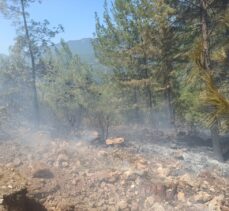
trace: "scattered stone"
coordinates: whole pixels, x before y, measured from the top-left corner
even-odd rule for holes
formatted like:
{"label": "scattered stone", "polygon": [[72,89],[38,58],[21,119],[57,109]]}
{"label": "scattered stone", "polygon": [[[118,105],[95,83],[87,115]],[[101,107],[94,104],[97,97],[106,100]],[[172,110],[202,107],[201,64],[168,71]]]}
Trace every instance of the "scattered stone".
{"label": "scattered stone", "polygon": [[15,211],[34,210],[45,211],[44,207],[40,204],[29,198],[28,199],[27,192],[27,182],[24,177],[22,177],[19,173],[14,170],[3,167],[0,166],[0,172],[3,173],[3,174],[0,181],[0,185],[3,184],[7,184],[10,180],[12,183],[12,185],[8,185],[3,189],[0,188],[0,210],[3,211]]}
{"label": "scattered stone", "polygon": [[99,157],[103,157],[108,156],[108,153],[106,151],[102,150],[101,150],[97,153]]}
{"label": "scattered stone", "polygon": [[54,162],[54,166],[58,168],[63,167],[67,167],[68,165],[69,157],[65,154],[61,153],[63,154],[59,154],[55,163]]}
{"label": "scattered stone", "polygon": [[179,178],[180,181],[192,187],[199,187],[200,185],[198,180],[196,179],[198,178],[192,178],[194,177],[189,174],[187,173],[183,175]]}
{"label": "scattered stone", "polygon": [[208,207],[209,211],[221,211],[221,206],[224,199],[224,195],[220,195],[216,197],[215,197],[209,202]]}
{"label": "scattered stone", "polygon": [[132,202],[131,207],[131,211],[139,211],[139,207],[138,203],[134,202]]}
{"label": "scattered stone", "polygon": [[13,162],[14,167],[20,167],[18,166],[22,165],[22,161],[18,158],[15,158]]}
{"label": "scattered stone", "polygon": [[136,159],[134,165],[135,163],[135,168],[140,171],[148,171],[148,162],[143,158],[141,157]]}
{"label": "scattered stone", "polygon": [[[201,188],[204,189],[209,189],[209,185],[210,186],[208,182],[207,181],[203,181],[201,184]],[[213,190],[213,192],[214,192],[214,191]]]}
{"label": "scattered stone", "polygon": [[208,193],[201,191],[197,193],[198,194],[194,196],[194,201],[201,203],[205,203],[211,200],[212,198]]}
{"label": "scattered stone", "polygon": [[106,145],[115,145],[119,144],[124,143],[124,138],[123,137],[119,137],[117,138],[112,138],[106,139]]}
{"label": "scattered stone", "polygon": [[168,168],[164,168],[161,166],[157,168],[157,172],[159,176],[163,177],[167,177],[169,174],[169,169]]}
{"label": "scattered stone", "polygon": [[156,202],[152,207],[152,210],[159,211],[165,211],[164,207],[160,204]]}
{"label": "scattered stone", "polygon": [[81,163],[78,159],[75,163],[75,165],[78,169],[81,165]]}
{"label": "scattered stone", "polygon": [[136,172],[130,169],[126,171],[125,171],[123,175],[125,176],[125,180],[126,179],[129,181],[135,181],[137,179],[137,175]]}
{"label": "scattered stone", "polygon": [[128,207],[128,203],[126,201],[122,200],[118,202],[116,208],[117,206],[118,211],[120,209],[121,210],[126,209]]}
{"label": "scattered stone", "polygon": [[174,152],[174,157],[178,160],[184,160],[184,155],[183,157],[184,153],[182,150],[179,150]]}
{"label": "scattered stone", "polygon": [[69,163],[64,161],[63,163],[62,161],[62,167],[66,167],[65,168],[69,166]]}
{"label": "scattered stone", "polygon": [[59,156],[58,154],[57,161],[59,162],[68,161],[69,159],[67,155],[65,154],[60,154]]}
{"label": "scattered stone", "polygon": [[152,196],[148,196],[150,197],[147,197],[144,203],[144,207],[148,209],[149,209],[154,205],[155,201],[154,197]]}
{"label": "scattered stone", "polygon": [[186,201],[185,194],[182,192],[178,192],[177,197],[178,200],[182,202],[185,202]]}
{"label": "scattered stone", "polygon": [[73,179],[72,182],[73,185],[76,185],[79,180],[75,179]]}
{"label": "scattered stone", "polygon": [[[107,147],[100,144],[95,146],[90,143],[81,140],[71,141],[60,139],[51,144],[47,142],[32,150],[23,146],[5,148],[12,150],[11,155],[7,157],[2,144],[0,144],[0,159],[3,165],[11,162],[10,168],[14,168],[13,161],[16,155],[23,163],[18,168],[25,178],[29,178],[28,192],[30,196],[42,202],[48,210],[58,211],[63,210],[67,211],[74,210],[86,210],[95,211],[99,210],[103,211],[108,210],[115,211],[149,211],[182,210],[199,211],[210,210],[215,211],[219,210],[226,211],[228,207],[228,179],[223,172],[229,171],[229,167],[227,162],[222,164],[212,160],[206,156],[206,161],[202,162],[202,159],[206,154],[205,148],[201,149],[194,148],[185,152],[183,147],[176,144],[176,148],[171,148],[168,142],[165,129],[164,142],[158,137],[156,144],[154,144],[154,138],[150,137],[148,142],[143,136],[140,150],[138,150],[139,143],[139,138],[133,134],[133,138],[129,138],[125,133],[116,133],[127,138],[132,142],[124,147],[118,144],[118,147]],[[18,180],[12,181],[8,178],[2,182],[4,175],[0,169],[0,192],[8,191],[15,188]],[[200,173],[203,169],[215,176],[210,178],[209,173],[200,175]],[[37,160],[44,163],[39,167],[33,167]],[[218,194],[222,194],[222,198],[214,198]],[[52,168],[53,164],[61,168]],[[202,155],[197,150],[203,151]],[[38,139],[44,139],[40,135]],[[135,143],[133,139],[138,139]],[[28,154],[33,154],[33,156],[28,156]],[[11,171],[12,176],[15,173]]]}

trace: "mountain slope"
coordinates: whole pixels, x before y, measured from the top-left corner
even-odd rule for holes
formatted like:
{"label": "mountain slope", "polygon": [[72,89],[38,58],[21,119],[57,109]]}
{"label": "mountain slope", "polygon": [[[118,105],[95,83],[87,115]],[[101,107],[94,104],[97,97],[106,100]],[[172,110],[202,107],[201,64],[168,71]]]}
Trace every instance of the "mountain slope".
{"label": "mountain slope", "polygon": [[[96,59],[95,54],[92,43],[93,39],[91,38],[84,38],[80,40],[71,40],[66,42],[69,46],[70,50],[75,54],[79,55],[82,61],[90,65],[96,70],[105,71],[105,72],[108,71],[108,68],[103,65]],[[59,45],[58,43],[57,47]]]}

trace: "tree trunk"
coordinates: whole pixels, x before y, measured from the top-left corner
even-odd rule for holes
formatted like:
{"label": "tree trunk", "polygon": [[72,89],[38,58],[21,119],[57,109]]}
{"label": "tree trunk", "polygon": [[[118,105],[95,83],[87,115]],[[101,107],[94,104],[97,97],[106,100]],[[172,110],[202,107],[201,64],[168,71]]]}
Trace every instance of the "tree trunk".
{"label": "tree trunk", "polygon": [[172,93],[170,85],[169,86],[167,90],[167,95],[168,105],[170,120],[171,125],[174,126],[175,124],[174,109],[173,110],[172,99]]}
{"label": "tree trunk", "polygon": [[170,83],[170,79],[168,75],[169,75],[172,69],[171,65],[167,64],[166,64],[164,68],[165,69],[164,84],[165,89],[164,94],[164,98],[166,103],[166,107],[168,114],[168,119],[169,123],[173,128],[175,124],[174,111],[172,103],[172,91]]}
{"label": "tree trunk", "polygon": [[212,142],[213,150],[216,157],[219,161],[224,161],[224,159],[221,146],[220,144],[220,140],[218,126],[217,121],[211,128],[211,132]]}
{"label": "tree trunk", "polygon": [[25,10],[24,0],[21,0],[22,17],[23,17],[25,33],[28,46],[29,50],[30,57],[32,69],[32,82],[33,96],[33,100],[34,116],[34,120],[35,126],[39,126],[40,119],[39,112],[39,108],[38,99],[36,83],[36,73],[35,62],[34,53],[33,53],[31,41],[28,28],[27,21],[26,17]]}
{"label": "tree trunk", "polygon": [[[200,0],[201,16],[201,27],[203,46],[202,59],[201,63],[202,62],[203,67],[205,70],[210,72],[210,66],[209,47],[209,42],[208,31],[207,18],[208,14],[207,13],[207,0]],[[216,157],[219,161],[223,161],[223,157],[222,150],[220,145],[220,141],[218,125],[218,121],[217,119],[211,129],[211,134],[213,149],[214,152]]]}
{"label": "tree trunk", "polygon": [[[156,127],[157,129],[157,121],[155,121],[153,110],[156,106],[156,100],[154,96],[153,95],[150,84],[146,84],[144,89],[146,93],[146,107],[149,108],[150,116],[150,122],[152,123],[153,127]],[[147,68],[145,68],[142,70],[142,74],[143,72],[142,78],[147,79],[149,79],[149,74]],[[142,64],[146,66],[147,66],[147,57],[145,53],[144,52],[144,56],[142,60]]]}
{"label": "tree trunk", "polygon": [[134,109],[134,113],[135,123],[139,123],[140,119],[140,116],[138,103],[137,92],[137,88],[134,88],[133,93],[134,91],[133,96]]}

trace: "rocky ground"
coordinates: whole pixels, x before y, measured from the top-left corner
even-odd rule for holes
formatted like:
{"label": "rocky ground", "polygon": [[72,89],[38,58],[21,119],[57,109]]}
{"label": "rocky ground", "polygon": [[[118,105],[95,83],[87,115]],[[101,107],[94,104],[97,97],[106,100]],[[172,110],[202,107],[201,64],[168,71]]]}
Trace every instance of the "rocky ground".
{"label": "rocky ground", "polygon": [[[0,210],[21,210],[29,210],[72,211],[76,210],[83,211],[123,210],[140,211],[174,211],[192,211],[214,211],[229,211],[229,162],[221,163],[213,159],[211,148],[207,142],[200,140],[195,143],[196,137],[191,137],[187,140],[176,138],[171,131],[153,131],[145,128],[133,127],[113,128],[111,135],[124,137],[125,142],[115,146],[103,144],[91,140],[96,137],[96,133],[92,132],[81,133],[81,138],[57,139],[44,132],[35,132],[27,129],[20,129],[15,137],[5,141],[0,141]],[[18,192],[24,200],[23,205],[19,203],[17,208],[9,208],[18,198]],[[14,200],[7,201],[7,197]]]}

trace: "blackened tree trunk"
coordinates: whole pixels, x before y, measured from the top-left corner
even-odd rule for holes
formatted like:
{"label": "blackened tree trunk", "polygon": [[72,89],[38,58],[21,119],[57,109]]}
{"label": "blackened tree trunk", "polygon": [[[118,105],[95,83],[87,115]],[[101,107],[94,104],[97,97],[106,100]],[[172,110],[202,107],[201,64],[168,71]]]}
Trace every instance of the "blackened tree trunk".
{"label": "blackened tree trunk", "polygon": [[170,120],[171,125],[174,126],[175,124],[175,118],[174,111],[172,103],[172,91],[171,86],[172,85],[168,84],[168,88],[166,90],[167,94],[166,92],[167,98],[169,112]]}
{"label": "blackened tree trunk", "polygon": [[[153,95],[152,91],[151,86],[150,84],[146,84],[144,89],[146,94],[146,107],[149,108],[150,114],[150,118],[151,122],[154,127],[157,127],[157,121],[154,120],[156,119],[152,117],[154,117],[153,113],[153,109],[157,108],[156,107],[156,100],[154,96]],[[149,74],[147,68],[145,68],[142,70],[143,76],[142,74],[142,78],[147,79],[149,79]],[[142,61],[142,64],[145,66],[147,66],[147,57],[145,53]]]}
{"label": "blackened tree trunk", "polygon": [[211,128],[211,132],[212,144],[214,153],[219,161],[224,161],[224,159],[221,146],[220,143],[220,139],[218,125],[218,123],[217,120]]}
{"label": "blackened tree trunk", "polygon": [[32,82],[33,96],[33,100],[34,116],[34,120],[35,126],[38,126],[40,121],[39,111],[39,107],[37,91],[36,82],[36,74],[35,59],[32,47],[31,39],[30,38],[28,26],[25,11],[25,7],[24,0],[20,0],[21,4],[22,15],[23,19],[25,32],[27,44],[28,46],[31,63],[32,69]]}
{"label": "blackened tree trunk", "polygon": [[171,66],[170,62],[166,61],[164,67],[164,80],[163,84],[165,88],[164,95],[165,100],[168,111],[169,121],[170,124],[173,128],[175,125],[175,119],[174,110],[172,102],[172,93],[171,82],[170,75],[172,68],[172,64]]}
{"label": "blackened tree trunk", "polygon": [[162,35],[161,33],[162,39],[161,53],[162,63],[162,75],[163,73],[162,81],[164,88],[164,98],[166,105],[167,112],[168,118],[168,122],[171,127],[175,127],[175,121],[174,110],[172,100],[173,96],[172,95],[171,76],[171,73],[173,69],[173,51],[169,50],[172,49],[174,45],[173,40],[174,42],[174,34],[172,28],[168,26],[169,27],[162,27]]}
{"label": "blackened tree trunk", "polygon": [[[202,52],[202,63],[204,70],[210,72],[210,66],[209,47],[208,27],[207,20],[208,20],[207,5],[207,0],[200,0],[201,16],[201,22],[202,42],[203,47]],[[223,161],[224,160],[222,150],[220,144],[220,139],[218,125],[218,121],[216,118],[216,120],[212,127],[211,128],[211,134],[213,149],[215,155],[219,161]]]}
{"label": "blackened tree trunk", "polygon": [[135,123],[139,123],[140,119],[139,107],[138,103],[137,88],[134,88],[133,91],[133,97],[134,111],[134,117]]}

